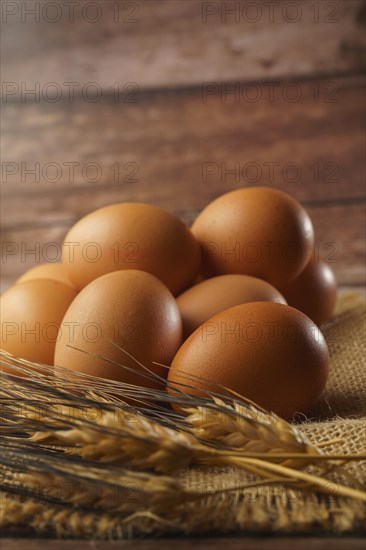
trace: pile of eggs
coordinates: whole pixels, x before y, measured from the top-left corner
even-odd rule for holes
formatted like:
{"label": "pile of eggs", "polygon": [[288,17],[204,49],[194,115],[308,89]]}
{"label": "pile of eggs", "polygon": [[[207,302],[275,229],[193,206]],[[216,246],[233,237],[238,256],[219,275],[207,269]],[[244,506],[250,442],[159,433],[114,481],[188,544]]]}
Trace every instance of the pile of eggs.
{"label": "pile of eggs", "polygon": [[[42,363],[62,368],[62,372],[76,372],[151,388],[162,388],[158,378],[168,378],[170,393],[182,389],[192,394],[207,396],[207,392],[223,393],[225,387],[286,418],[309,411],[326,384],[329,366],[328,349],[319,326],[331,317],[336,297],[335,278],[328,266],[314,258],[314,230],[309,216],[299,203],[287,194],[271,188],[253,187],[229,192],[210,203],[198,216],[190,229],[176,216],[156,206],[138,203],[123,203],[104,207],[84,217],[71,228],[64,241],[62,263],[41,265],[28,272],[1,296],[1,348],[15,356]],[[158,376],[142,376],[146,371],[145,367]]]}

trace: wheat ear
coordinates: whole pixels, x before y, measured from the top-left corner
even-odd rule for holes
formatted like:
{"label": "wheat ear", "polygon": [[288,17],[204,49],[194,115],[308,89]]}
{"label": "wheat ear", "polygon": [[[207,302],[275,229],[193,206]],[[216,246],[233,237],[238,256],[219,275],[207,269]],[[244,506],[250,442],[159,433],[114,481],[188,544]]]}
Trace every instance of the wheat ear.
{"label": "wheat ear", "polygon": [[[180,396],[180,401],[191,411],[188,420],[178,416],[159,415],[153,420],[143,412],[126,406],[122,419],[117,418],[122,409],[106,398],[102,391],[100,400],[77,398],[66,382],[59,381],[60,388],[54,384],[47,384],[48,378],[39,373],[29,381],[33,393],[30,399],[28,382],[19,382],[14,393],[11,384],[6,384],[5,415],[5,425],[10,425],[10,435],[21,428],[31,433],[40,428],[42,432],[34,436],[30,443],[37,443],[42,451],[45,438],[61,443],[64,451],[78,455],[85,459],[125,465],[129,468],[153,469],[164,474],[176,472],[192,463],[208,463],[218,465],[231,465],[259,475],[266,479],[276,476],[287,482],[295,481],[308,491],[315,486],[325,491],[323,478],[299,471],[288,467],[296,463],[298,469],[312,462],[316,463],[333,460],[360,460],[366,457],[358,455],[333,456],[322,455],[316,447],[310,445],[295,427],[265,412],[243,398],[224,400],[213,396],[207,399],[194,399],[190,396]],[[21,395],[31,413],[30,417],[22,426],[17,425],[17,420],[23,420],[16,409],[8,403],[11,397],[21,400]],[[361,491],[338,487],[336,493],[361,499],[365,497]],[[83,418],[79,413],[90,408],[99,414],[94,421]],[[32,419],[32,407],[41,409],[45,415],[40,419]],[[77,411],[75,418],[68,418],[63,410],[66,405]],[[128,387],[130,394],[141,395],[141,387]],[[61,411],[53,405],[58,405],[56,398],[61,400]],[[154,393],[157,399],[163,395],[158,391]],[[110,387],[115,385],[104,381],[105,386]],[[45,405],[43,399],[46,393],[48,400]],[[24,370],[24,364],[20,361],[20,368]]]}

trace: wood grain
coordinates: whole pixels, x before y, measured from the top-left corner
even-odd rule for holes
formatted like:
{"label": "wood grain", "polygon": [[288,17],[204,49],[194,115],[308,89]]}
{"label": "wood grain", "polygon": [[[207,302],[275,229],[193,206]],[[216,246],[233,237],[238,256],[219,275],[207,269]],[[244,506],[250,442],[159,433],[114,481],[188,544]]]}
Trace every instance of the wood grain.
{"label": "wood grain", "polygon": [[[313,82],[298,81],[303,96],[295,103],[289,103],[279,92],[271,102],[266,94],[256,103],[224,101],[217,95],[210,97],[208,103],[203,103],[200,89],[178,92],[147,93],[135,105],[102,101],[96,106],[80,101],[71,105],[63,103],[52,106],[45,104],[6,104],[3,109],[2,157],[3,161],[2,190],[6,205],[2,214],[2,222],[5,228],[36,226],[78,217],[93,209],[110,203],[128,200],[149,202],[175,210],[200,209],[216,196],[244,185],[272,185],[292,194],[299,200],[311,203],[361,198],[365,196],[364,179],[364,117],[365,111],[363,79],[343,78],[334,81],[337,102],[314,101]],[[329,81],[319,80],[316,84],[323,92]],[[38,176],[25,172],[35,167],[39,165]],[[72,175],[70,163],[77,163]],[[96,163],[98,172],[90,163]]]}
{"label": "wood grain", "polygon": [[[86,0],[79,1],[73,15],[61,1],[59,9],[51,8],[39,11],[37,15],[26,15],[32,4],[45,3],[16,1],[3,2],[19,8],[15,14],[3,14],[3,47],[6,52],[3,70],[3,82],[24,83],[31,89],[38,81],[42,87],[49,83],[76,82],[79,94],[86,83],[96,82],[102,90],[107,90],[115,83],[135,82],[140,88],[173,87],[200,84],[204,81],[250,80],[362,71],[365,43],[363,35],[365,21],[363,0],[338,0],[329,3],[308,1],[288,3],[283,0],[276,3],[259,0],[253,3],[189,0],[171,0],[165,3],[158,0],[115,1],[110,0],[95,2],[101,13],[92,8],[85,10]],[[233,4],[238,10],[233,14],[225,13]],[[118,15],[115,6],[119,4],[120,8]]]}
{"label": "wood grain", "polygon": [[[234,188],[250,184],[270,184],[292,194],[308,208],[314,222],[319,250],[324,260],[333,250],[338,253],[332,266],[341,285],[361,285],[365,279],[363,234],[365,193],[364,184],[364,96],[363,79],[344,78],[336,80],[338,102],[314,102],[313,90],[307,81],[299,81],[303,94],[300,102],[288,103],[279,95],[273,103],[264,99],[252,105],[222,101],[220,96],[213,96],[207,104],[203,104],[200,90],[146,93],[138,104],[132,105],[103,101],[97,106],[78,101],[75,105],[6,104],[4,111],[3,161],[15,163],[19,172],[2,178],[2,243],[3,251],[2,276],[4,289],[36,262],[53,259],[60,250],[48,243],[60,245],[67,231],[77,219],[92,210],[107,204],[128,200],[149,202],[168,208],[190,223],[199,210],[215,197]],[[41,177],[37,183],[30,173],[22,183],[22,162],[29,168],[37,162],[44,167],[51,161],[62,167],[69,162],[78,162],[81,168],[92,161],[103,169],[100,181],[93,183],[80,176],[80,168],[76,168],[73,182],[67,169],[63,169],[60,181],[52,182]],[[254,182],[228,173],[226,178],[223,167],[232,168],[237,162],[241,170],[251,162],[262,170],[261,180]],[[301,169],[301,178],[295,182],[284,181],[282,170],[289,163],[296,163]],[[120,183],[114,182],[110,168],[117,161],[120,167]],[[203,179],[203,163],[210,163],[218,172]],[[133,162],[139,167],[134,182],[122,180],[131,179],[131,169],[123,169]],[[277,162],[273,181],[268,181],[268,163]],[[334,175],[323,169],[331,162],[338,168]],[[312,168],[317,162],[321,168],[317,182]],[[32,249],[41,253],[38,258],[31,254]],[[326,81],[317,81],[321,90]]]}
{"label": "wood grain", "polygon": [[363,538],[347,537],[326,537],[322,538],[310,537],[301,538],[297,537],[235,537],[183,538],[172,538],[156,540],[110,541],[63,540],[43,539],[32,539],[8,538],[1,540],[7,550],[37,550],[41,547],[45,547],[51,550],[62,550],[75,547],[79,550],[104,550],[118,548],[124,550],[154,550],[158,547],[162,550],[170,550],[174,548],[178,550],[185,550],[189,547],[195,550],[295,550],[306,550],[310,549],[315,550],[342,550],[346,548],[350,550],[364,550],[364,542]]}

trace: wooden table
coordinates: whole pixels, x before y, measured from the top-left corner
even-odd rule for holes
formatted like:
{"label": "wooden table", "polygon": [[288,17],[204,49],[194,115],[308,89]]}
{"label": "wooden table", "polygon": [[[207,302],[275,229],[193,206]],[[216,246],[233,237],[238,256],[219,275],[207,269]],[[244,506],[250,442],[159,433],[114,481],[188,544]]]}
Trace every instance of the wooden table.
{"label": "wooden table", "polygon": [[7,550],[36,550],[45,546],[51,550],[65,550],[65,548],[77,548],[77,550],[101,550],[119,548],[123,550],[154,550],[158,547],[162,550],[170,550],[174,548],[178,550],[185,550],[190,547],[194,550],[294,550],[295,546],[297,550],[321,550],[325,549],[330,550],[365,550],[364,539],[353,537],[326,537],[320,538],[310,537],[272,537],[232,537],[168,539],[99,542],[95,541],[60,541],[49,539],[30,539],[10,538],[2,539],[3,548]]}
{"label": "wooden table", "polygon": [[[231,14],[227,3],[176,0],[100,1],[93,7],[83,0],[70,12],[62,2],[57,9],[49,2],[2,2],[2,32],[3,83],[2,94],[2,289],[8,286],[27,269],[39,262],[57,259],[63,237],[72,224],[85,213],[112,202],[131,200],[150,202],[172,210],[188,222],[215,196],[245,185],[271,185],[291,193],[307,207],[315,224],[317,256],[332,265],[340,286],[361,288],[365,281],[364,246],[365,170],[364,129],[365,103],[364,66],[366,6],[363,0],[284,2],[236,2]],[[224,538],[124,543],[120,546],[147,549],[158,543],[160,547],[235,548],[293,548],[293,539]],[[310,545],[314,548],[361,548],[361,539],[296,539],[297,549]],[[38,547],[38,540],[6,539],[4,548]],[[77,548],[104,547],[108,544],[77,542]],[[59,548],[64,542],[46,542],[52,548]],[[28,13],[30,4],[37,4],[35,14]]]}

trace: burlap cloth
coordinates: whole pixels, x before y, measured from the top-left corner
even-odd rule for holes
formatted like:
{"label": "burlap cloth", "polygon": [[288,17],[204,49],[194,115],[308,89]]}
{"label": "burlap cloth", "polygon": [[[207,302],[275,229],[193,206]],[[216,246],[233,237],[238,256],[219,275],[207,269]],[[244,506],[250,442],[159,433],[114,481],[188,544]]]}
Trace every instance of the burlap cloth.
{"label": "burlap cloth", "polygon": [[[366,528],[364,503],[354,500],[323,495],[318,492],[308,493],[279,486],[269,485],[252,489],[217,494],[195,503],[184,505],[173,523],[156,518],[138,514],[126,521],[116,515],[85,512],[76,509],[62,510],[32,501],[21,501],[7,496],[4,510],[5,524],[14,530],[20,526],[32,527],[38,531],[64,536],[114,538],[121,538],[129,536],[160,536],[176,534],[206,534],[251,533],[255,532],[283,534],[308,533],[364,532]],[[326,450],[341,453],[359,453],[365,451],[366,436],[365,361],[365,306],[359,295],[346,295],[339,298],[335,318],[323,329],[331,354],[331,371],[327,389],[315,408],[301,426],[301,430],[307,435],[311,442],[318,443],[334,439],[343,439]],[[187,487],[217,490],[222,488],[242,485],[251,478],[240,470],[202,467],[188,469],[180,475]],[[366,486],[366,463],[355,462],[347,466],[348,477],[335,473],[324,483],[333,483],[336,488],[337,482]]]}

